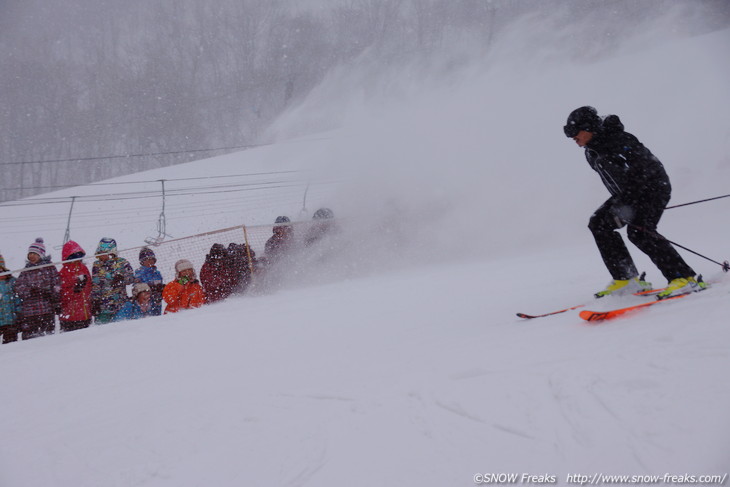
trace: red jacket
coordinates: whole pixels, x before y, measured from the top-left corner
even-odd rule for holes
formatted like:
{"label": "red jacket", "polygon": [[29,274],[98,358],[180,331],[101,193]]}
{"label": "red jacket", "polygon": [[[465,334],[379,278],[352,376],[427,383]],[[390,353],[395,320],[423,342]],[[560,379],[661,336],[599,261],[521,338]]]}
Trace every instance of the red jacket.
{"label": "red jacket", "polygon": [[[91,288],[92,284],[90,271],[81,260],[68,263],[64,263],[62,268],[59,273],[61,280],[61,306],[62,312],[59,318],[63,321],[83,321],[91,319],[91,306],[90,302]],[[70,255],[80,252],[84,252],[80,245],[73,241],[70,241],[63,245],[62,254],[63,260],[67,260]]]}
{"label": "red jacket", "polygon": [[206,303],[212,303],[226,298],[230,296],[233,290],[234,282],[234,278],[232,270],[223,261],[219,260],[218,261],[210,259],[203,264],[200,274],[200,280],[204,290]]}

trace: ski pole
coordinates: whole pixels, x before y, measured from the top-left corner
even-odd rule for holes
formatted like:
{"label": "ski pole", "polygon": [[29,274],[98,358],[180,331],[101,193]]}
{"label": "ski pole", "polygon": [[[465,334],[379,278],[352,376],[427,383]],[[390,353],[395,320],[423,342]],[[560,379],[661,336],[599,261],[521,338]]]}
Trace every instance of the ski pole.
{"label": "ski pole", "polygon": [[671,209],[696,204],[723,198],[730,197],[730,194],[726,195],[705,199],[691,202],[677,205],[669,206],[664,209]]}
{"label": "ski pole", "polygon": [[628,222],[628,225],[636,229],[644,232],[656,238],[662,239],[675,246],[683,249],[707,260],[711,262],[720,266],[724,272],[730,271],[730,262],[726,261],[722,263],[716,261],[695,251],[688,248],[670,240],[660,234],[657,233],[637,225]]}

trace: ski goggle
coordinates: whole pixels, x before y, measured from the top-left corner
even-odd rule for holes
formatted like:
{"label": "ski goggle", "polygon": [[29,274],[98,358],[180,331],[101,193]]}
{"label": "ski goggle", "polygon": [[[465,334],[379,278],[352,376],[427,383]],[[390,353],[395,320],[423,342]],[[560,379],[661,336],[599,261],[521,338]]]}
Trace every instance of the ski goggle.
{"label": "ski goggle", "polygon": [[577,124],[571,123],[573,124],[568,124],[564,126],[564,132],[567,137],[572,138],[576,136],[577,136],[581,129]]}

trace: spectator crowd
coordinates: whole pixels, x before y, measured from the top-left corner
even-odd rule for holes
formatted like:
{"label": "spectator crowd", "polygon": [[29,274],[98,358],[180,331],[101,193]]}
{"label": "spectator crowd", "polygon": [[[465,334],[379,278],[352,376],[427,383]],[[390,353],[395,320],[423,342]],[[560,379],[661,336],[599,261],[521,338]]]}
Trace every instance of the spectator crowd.
{"label": "spectator crowd", "polygon": [[190,260],[180,259],[174,265],[175,277],[167,283],[156,265],[157,259],[153,249],[145,247],[140,250],[136,270],[126,258],[118,256],[117,242],[112,238],[102,238],[97,245],[91,270],[84,264],[85,250],[76,242],[70,239],[62,247],[62,265],[60,272],[47,254],[44,239],[38,238],[28,247],[25,267],[15,277],[0,254],[0,332],[3,344],[54,333],[58,322],[60,332],[67,332],[107,323],[170,314],[224,300],[233,295],[245,293],[252,281],[254,273],[264,273],[294,251],[298,242],[305,246],[312,246],[335,229],[332,210],[323,208],[314,213],[313,222],[301,241],[296,241],[290,219],[283,215],[276,219],[273,234],[266,242],[264,255],[257,259],[253,249],[245,244],[230,243],[227,247],[219,243],[212,244],[198,275]]}

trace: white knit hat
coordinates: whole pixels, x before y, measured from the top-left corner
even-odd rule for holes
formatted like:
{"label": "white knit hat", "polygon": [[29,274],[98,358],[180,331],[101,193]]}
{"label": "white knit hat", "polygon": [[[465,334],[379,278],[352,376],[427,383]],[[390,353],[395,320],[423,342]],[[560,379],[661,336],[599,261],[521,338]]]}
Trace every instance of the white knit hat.
{"label": "white knit hat", "polygon": [[150,292],[151,290],[148,284],[144,283],[135,283],[132,288],[132,292],[133,298],[136,298],[140,293],[145,292]]}
{"label": "white knit hat", "polygon": [[178,274],[182,271],[188,269],[193,269],[194,271],[194,267],[193,265],[189,260],[183,259],[178,261],[177,261],[175,265],[175,270]]}

